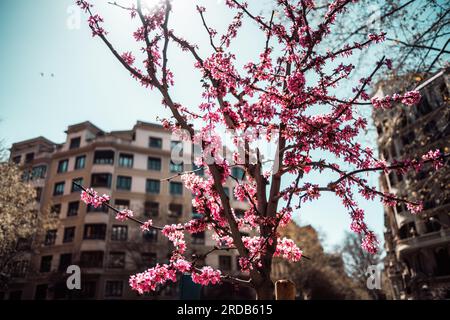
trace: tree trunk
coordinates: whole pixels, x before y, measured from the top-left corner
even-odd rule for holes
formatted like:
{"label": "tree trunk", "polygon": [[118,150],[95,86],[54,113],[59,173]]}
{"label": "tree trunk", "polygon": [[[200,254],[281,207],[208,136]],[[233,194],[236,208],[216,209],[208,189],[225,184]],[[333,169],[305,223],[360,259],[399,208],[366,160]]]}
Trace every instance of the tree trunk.
{"label": "tree trunk", "polygon": [[269,278],[264,279],[255,285],[255,289],[257,294],[257,300],[273,300],[274,298],[274,285],[272,281],[269,276]]}

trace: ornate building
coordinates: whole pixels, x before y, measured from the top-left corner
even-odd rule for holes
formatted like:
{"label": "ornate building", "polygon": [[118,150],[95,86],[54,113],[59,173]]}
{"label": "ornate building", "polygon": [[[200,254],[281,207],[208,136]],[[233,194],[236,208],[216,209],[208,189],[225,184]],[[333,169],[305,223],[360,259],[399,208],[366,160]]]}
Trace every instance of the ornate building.
{"label": "ornate building", "polygon": [[[404,176],[392,172],[388,175],[383,174],[380,178],[381,190],[424,202],[424,211],[417,215],[412,215],[403,204],[396,207],[385,207],[385,246],[386,252],[385,269],[390,280],[392,294],[395,299],[450,299],[450,173],[448,159],[444,167],[437,172],[428,167],[424,167],[418,172],[411,172]],[[412,108],[397,106],[389,110],[375,110],[373,115],[378,134],[379,156],[389,162],[395,159],[417,157],[431,150],[439,149],[446,154],[450,152],[450,99],[449,94],[450,86],[448,68],[432,76],[410,75],[394,80],[387,80],[379,83],[376,96],[382,96],[400,90],[410,90],[415,88],[421,92],[422,98],[419,104]],[[412,84],[405,89],[407,83]]]}
{"label": "ornate building", "polygon": [[[155,225],[173,224],[189,220],[196,215],[191,206],[192,195],[182,184],[177,173],[192,169],[192,152],[185,152],[193,148],[185,142],[171,141],[171,134],[158,125],[138,121],[132,130],[105,132],[89,122],[72,125],[66,130],[66,141],[60,144],[54,143],[42,137],[16,143],[11,148],[11,160],[20,165],[24,173],[23,179],[36,186],[38,211],[48,210],[59,219],[57,228],[47,231],[44,238],[34,242],[29,253],[22,256],[21,261],[16,261],[22,272],[13,274],[14,278],[8,289],[0,293],[4,299],[68,299],[72,298],[95,299],[135,299],[139,296],[129,288],[128,279],[131,274],[145,270],[155,264],[167,262],[171,249],[171,243],[164,236],[152,230],[143,234],[133,221],[120,222],[104,208],[87,207],[80,199],[80,191],[73,182],[92,187],[101,194],[105,193],[111,195],[110,203],[117,208],[130,208],[140,220],[152,219]],[[239,273],[235,252],[219,251],[207,256],[204,263],[220,269],[227,273]],[[208,232],[185,237],[191,252],[200,255],[213,247],[215,243]],[[190,296],[180,292],[180,287],[193,286],[184,279],[180,282],[165,287],[154,294],[141,297],[167,299]],[[81,269],[81,290],[68,290],[66,284],[68,265],[79,265]],[[231,195],[234,181],[227,181],[227,188],[232,206],[237,214],[242,213],[249,205],[238,201]],[[196,168],[196,174],[203,175],[201,168]],[[242,172],[233,172],[235,176],[242,176]],[[233,170],[243,170],[235,166]]]}

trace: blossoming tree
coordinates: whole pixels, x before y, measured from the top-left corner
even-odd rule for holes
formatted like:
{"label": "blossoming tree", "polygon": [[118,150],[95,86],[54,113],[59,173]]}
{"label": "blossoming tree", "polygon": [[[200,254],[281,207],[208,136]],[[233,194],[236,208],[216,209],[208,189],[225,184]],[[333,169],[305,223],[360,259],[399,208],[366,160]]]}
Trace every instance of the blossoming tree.
{"label": "blossoming tree", "polygon": [[[345,90],[338,90],[354,69],[353,64],[343,62],[331,67],[336,61],[344,60],[356,51],[384,40],[384,34],[369,34],[365,42],[348,44],[336,51],[324,50],[320,47],[322,39],[332,36],[332,25],[338,15],[343,15],[354,0],[339,0],[331,1],[322,21],[314,26],[309,23],[308,14],[315,4],[312,0],[278,0],[273,3],[289,22],[275,23],[275,12],[266,17],[255,15],[248,4],[235,0],[225,0],[225,6],[236,13],[225,33],[221,35],[207,24],[206,8],[197,6],[198,15],[210,40],[210,54],[202,57],[197,46],[170,28],[171,1],[165,0],[147,9],[137,0],[134,5],[112,4],[123,10],[140,23],[133,35],[142,48],[141,52],[120,51],[112,44],[103,25],[103,19],[87,1],[77,0],[77,4],[88,15],[88,23],[94,37],[100,38],[120,64],[143,86],[160,94],[164,106],[170,109],[173,117],[162,120],[164,128],[173,132],[183,132],[183,139],[201,147],[201,153],[195,160],[196,165],[205,168],[207,175],[203,178],[190,171],[181,174],[185,187],[193,192],[192,204],[201,217],[180,224],[159,226],[136,219],[130,210],[119,211],[110,205],[108,195],[99,196],[95,190],[83,188],[82,201],[95,206],[105,205],[116,212],[119,220],[131,219],[141,224],[142,230],[157,229],[173,243],[174,247],[169,263],[161,264],[130,277],[130,286],[141,294],[154,289],[159,285],[176,280],[179,273],[189,273],[195,283],[206,285],[228,281],[253,287],[259,299],[273,299],[273,284],[270,277],[272,258],[278,256],[297,263],[302,257],[302,252],[292,240],[280,237],[278,231],[289,223],[292,215],[302,202],[313,201],[328,191],[339,197],[351,216],[351,230],[363,235],[362,248],[371,253],[377,252],[377,239],[364,221],[364,212],[355,201],[355,192],[370,200],[377,198],[390,207],[403,201],[413,214],[422,210],[419,202],[380,192],[363,176],[371,172],[392,171],[402,174],[410,170],[419,170],[424,163],[432,161],[437,169],[445,156],[439,150],[431,151],[419,159],[403,159],[390,164],[377,159],[372,150],[359,144],[356,136],[367,127],[367,120],[354,111],[365,105],[387,109],[394,103],[401,103],[408,107],[420,101],[420,93],[412,91],[370,100],[367,90],[377,71],[391,67],[391,60],[382,57],[373,67],[366,78],[360,79],[349,95],[344,95]],[[208,266],[198,266],[198,258],[188,256],[184,234],[201,232],[207,229],[212,230],[217,244],[213,250],[234,250],[238,252],[241,271],[248,274],[248,279],[239,279]],[[175,44],[193,59],[193,68],[202,76],[202,102],[198,107],[188,106],[173,99],[174,76],[168,57],[169,44]],[[236,53],[232,52],[230,45],[240,31],[244,19],[256,24],[265,39],[265,45],[260,48],[259,59],[239,67]],[[267,170],[260,150],[252,144],[260,135],[276,141],[276,151],[271,172]],[[235,214],[223,185],[228,178],[237,182],[233,193],[238,200],[249,202],[249,208],[242,217]],[[219,128],[232,129],[234,149],[231,160],[222,156],[223,142],[218,133]],[[329,175],[333,172],[337,178],[323,186],[303,181],[312,172]],[[314,150],[326,151],[334,161],[313,158]],[[244,169],[244,178],[231,175],[233,165]],[[242,228],[252,228],[251,236],[242,236]],[[283,187],[281,179],[293,180],[287,187]],[[136,65],[137,57],[141,57],[142,67]],[[339,165],[342,160],[346,166]]]}

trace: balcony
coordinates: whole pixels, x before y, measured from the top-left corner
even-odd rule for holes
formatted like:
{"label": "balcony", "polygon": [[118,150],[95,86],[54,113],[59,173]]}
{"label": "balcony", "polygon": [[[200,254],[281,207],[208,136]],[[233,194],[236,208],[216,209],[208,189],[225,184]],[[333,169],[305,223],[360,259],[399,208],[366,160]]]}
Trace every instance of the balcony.
{"label": "balcony", "polygon": [[450,229],[442,229],[439,231],[433,232],[420,235],[410,238],[399,240],[396,247],[396,254],[398,258],[406,252],[424,247],[432,246],[437,245],[441,243],[450,242]]}

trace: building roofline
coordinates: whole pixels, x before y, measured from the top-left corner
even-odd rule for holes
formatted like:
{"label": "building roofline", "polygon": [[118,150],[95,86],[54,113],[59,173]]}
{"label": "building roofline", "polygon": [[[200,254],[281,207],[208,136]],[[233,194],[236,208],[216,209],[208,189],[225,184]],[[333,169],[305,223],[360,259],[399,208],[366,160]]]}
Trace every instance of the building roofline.
{"label": "building roofline", "polygon": [[38,136],[38,137],[33,138],[17,142],[13,143],[10,149],[25,147],[34,145],[40,142],[43,143],[47,144],[47,145],[52,147],[58,145],[58,144],[42,136]]}
{"label": "building roofline", "polygon": [[88,128],[92,129],[96,132],[94,133],[104,133],[104,131],[89,121],[86,121],[72,125],[69,125],[65,133],[70,133],[75,132]]}
{"label": "building roofline", "polygon": [[133,132],[136,128],[148,128],[155,129],[163,131],[167,131],[166,130],[161,124],[156,123],[146,122],[138,120],[134,126],[133,128]]}

